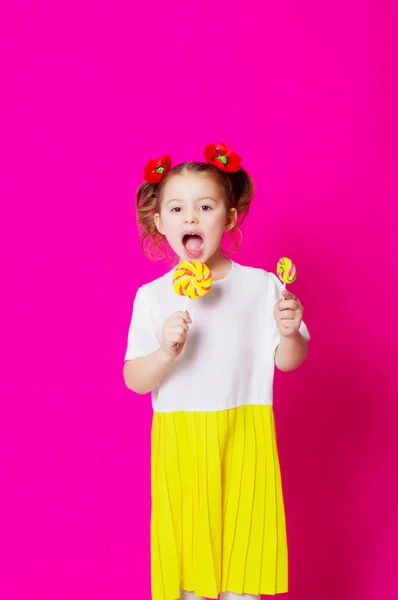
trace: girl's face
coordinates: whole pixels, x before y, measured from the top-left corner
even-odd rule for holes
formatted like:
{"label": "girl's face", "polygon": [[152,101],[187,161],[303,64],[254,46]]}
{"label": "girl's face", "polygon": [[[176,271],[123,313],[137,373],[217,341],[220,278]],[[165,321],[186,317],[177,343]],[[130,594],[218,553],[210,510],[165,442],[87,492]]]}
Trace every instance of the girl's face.
{"label": "girl's face", "polygon": [[161,200],[160,212],[154,215],[155,224],[159,232],[165,236],[173,250],[179,257],[181,262],[192,259],[207,263],[220,249],[223,233],[233,228],[237,217],[236,209],[227,210],[226,198],[223,190],[213,177],[206,173],[188,173],[172,175],[165,184]]}

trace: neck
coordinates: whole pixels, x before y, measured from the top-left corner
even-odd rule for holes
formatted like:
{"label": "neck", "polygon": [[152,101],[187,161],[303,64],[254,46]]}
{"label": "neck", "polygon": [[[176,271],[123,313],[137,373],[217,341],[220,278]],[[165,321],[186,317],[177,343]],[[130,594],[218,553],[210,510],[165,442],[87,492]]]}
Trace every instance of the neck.
{"label": "neck", "polygon": [[222,279],[227,276],[231,268],[231,260],[225,257],[220,248],[205,262],[211,271],[213,280]]}

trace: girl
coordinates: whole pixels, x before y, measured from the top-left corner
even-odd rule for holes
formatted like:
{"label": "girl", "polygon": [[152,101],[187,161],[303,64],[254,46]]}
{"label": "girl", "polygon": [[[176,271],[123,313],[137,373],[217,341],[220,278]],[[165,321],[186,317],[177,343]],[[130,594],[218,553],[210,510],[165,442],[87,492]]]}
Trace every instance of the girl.
{"label": "girl", "polygon": [[127,387],[139,394],[151,392],[154,412],[152,428],[152,498],[151,545],[152,597],[156,600],[216,598],[221,591],[221,600],[256,600],[260,595],[286,592],[288,587],[287,550],[284,508],[272,405],[274,364],[283,371],[295,370],[307,356],[308,330],[302,321],[303,307],[292,293],[285,291],[275,275],[260,269],[242,266],[227,258],[222,249],[223,236],[236,233],[247,214],[254,193],[252,179],[240,165],[241,158],[223,143],[205,148],[206,162],[187,162],[172,168],[169,156],[149,162],[144,172],[145,181],[137,191],[137,208],[143,246],[148,252],[167,243],[181,262],[193,259],[206,263],[212,272],[213,284],[209,293],[201,299],[190,301],[189,311],[177,311],[181,300],[173,290],[171,272],[139,288],[134,303],[124,367],[124,377]]}

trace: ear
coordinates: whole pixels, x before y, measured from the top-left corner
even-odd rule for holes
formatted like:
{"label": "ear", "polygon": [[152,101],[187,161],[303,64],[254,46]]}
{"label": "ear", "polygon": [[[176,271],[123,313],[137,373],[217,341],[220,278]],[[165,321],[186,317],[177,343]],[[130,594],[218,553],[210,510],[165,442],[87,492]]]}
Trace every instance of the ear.
{"label": "ear", "polygon": [[154,219],[155,225],[157,229],[160,234],[164,235],[164,233],[162,221],[159,213],[155,213],[154,215]]}
{"label": "ear", "polygon": [[235,227],[237,220],[237,212],[235,208],[231,208],[228,215],[227,214],[227,219],[225,229],[225,231],[231,231]]}

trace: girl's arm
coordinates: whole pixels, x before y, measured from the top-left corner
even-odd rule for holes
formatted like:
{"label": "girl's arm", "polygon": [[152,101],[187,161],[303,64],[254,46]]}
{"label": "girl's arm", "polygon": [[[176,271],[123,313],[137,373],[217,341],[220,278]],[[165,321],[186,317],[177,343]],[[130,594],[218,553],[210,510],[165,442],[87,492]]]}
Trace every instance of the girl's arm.
{"label": "girl's arm", "polygon": [[306,339],[297,330],[293,335],[287,336],[281,336],[280,342],[277,348],[275,356],[275,364],[278,369],[282,371],[290,371],[295,369],[303,363],[307,356],[308,352],[308,344]]}
{"label": "girl's arm", "polygon": [[280,335],[280,339],[275,356],[275,364],[278,369],[282,371],[290,371],[295,369],[303,363],[307,356],[308,352],[308,345],[307,341],[299,331],[302,323],[303,307],[300,301],[289,291],[283,289],[281,297],[278,300],[274,308],[274,316]]}
{"label": "girl's arm", "polygon": [[165,375],[172,365],[174,361],[181,353],[185,345],[189,328],[189,324],[192,323],[188,311],[183,312],[179,311],[170,316],[165,322],[163,326],[162,345],[156,350],[148,355],[135,358],[125,361],[123,373],[126,386],[133,391],[140,394],[145,394],[150,392],[158,386]]}
{"label": "girl's arm", "polygon": [[160,347],[149,355],[140,357],[125,361],[123,371],[124,380],[127,387],[138,394],[147,394],[157,387],[171,366],[174,361],[174,357],[168,354]]}

